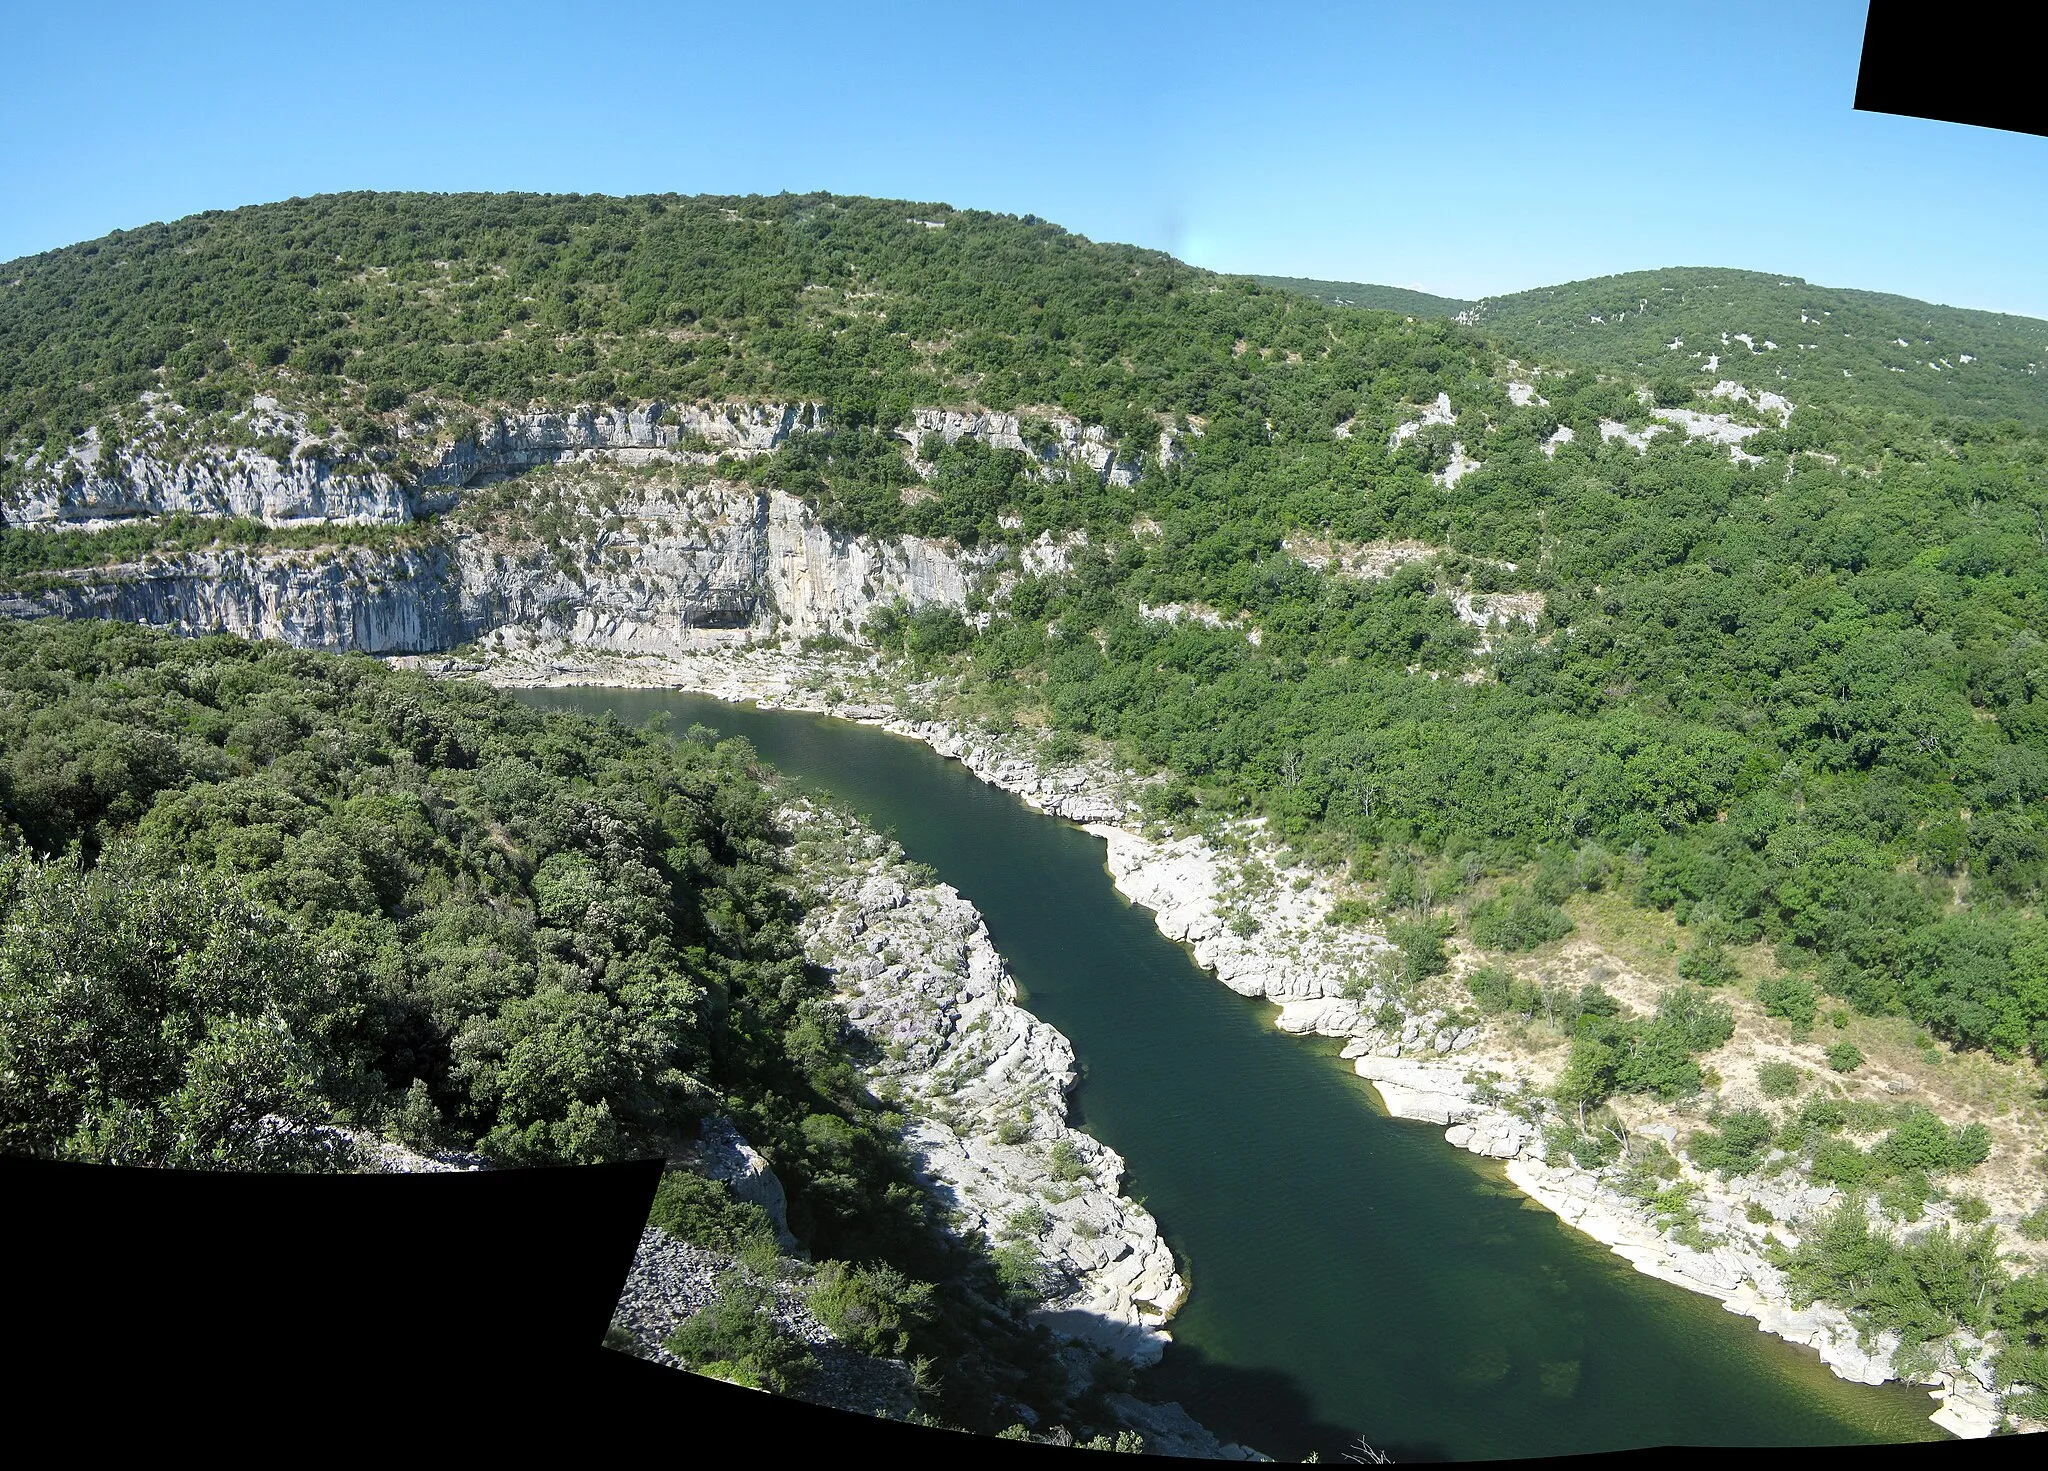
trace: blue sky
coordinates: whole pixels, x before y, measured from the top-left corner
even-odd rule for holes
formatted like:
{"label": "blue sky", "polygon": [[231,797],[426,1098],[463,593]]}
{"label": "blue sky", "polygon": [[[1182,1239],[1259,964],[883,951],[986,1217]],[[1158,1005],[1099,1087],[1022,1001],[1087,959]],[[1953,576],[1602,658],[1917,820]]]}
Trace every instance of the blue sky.
{"label": "blue sky", "polygon": [[0,30],[14,59],[0,108],[0,260],[195,211],[342,189],[864,193],[1043,216],[1091,236],[1156,246],[1217,269],[1387,282],[1468,297],[1660,264],[1732,265],[2048,318],[2048,139],[1851,111],[1865,5],[1848,0],[1698,5],[1070,3],[594,6],[553,4],[37,4],[0,0]]}

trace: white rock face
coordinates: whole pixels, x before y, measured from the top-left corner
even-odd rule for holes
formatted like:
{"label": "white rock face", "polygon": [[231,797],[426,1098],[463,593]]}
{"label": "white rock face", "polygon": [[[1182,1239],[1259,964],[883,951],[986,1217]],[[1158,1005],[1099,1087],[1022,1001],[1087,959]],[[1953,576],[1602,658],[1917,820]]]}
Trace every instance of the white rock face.
{"label": "white rock face", "polygon": [[[1143,469],[1142,455],[1126,450],[1120,453],[1101,426],[1084,425],[1077,419],[1054,411],[1038,419],[1047,428],[1048,436],[1028,444],[1021,433],[1026,417],[1011,413],[933,409],[914,409],[914,428],[898,432],[914,447],[926,434],[938,434],[948,445],[967,437],[997,449],[1007,449],[1028,455],[1045,467],[1066,463],[1082,466],[1110,485],[1126,488],[1135,484]],[[1181,455],[1176,437],[1170,429],[1162,432],[1158,450],[1163,463],[1171,463]]]}
{"label": "white rock face", "polygon": [[393,552],[354,549],[318,552],[209,551],[63,575],[53,589],[25,598],[0,598],[0,616],[28,617],[53,614],[134,622],[190,634],[225,632],[312,649],[396,653],[449,647],[462,641],[464,624],[455,557],[443,546]]}
{"label": "white rock face", "polygon": [[694,1152],[681,1161],[707,1178],[725,1183],[736,1200],[759,1207],[769,1217],[781,1246],[787,1251],[797,1245],[788,1228],[786,1192],[767,1160],[746,1141],[728,1119],[715,1117],[704,1120]]}
{"label": "white rock face", "polygon": [[[721,456],[743,459],[775,451],[797,432],[831,429],[829,411],[819,403],[603,406],[490,417],[464,438],[427,450],[425,468],[407,485],[382,470],[324,460],[319,443],[307,438],[303,418],[280,412],[274,401],[260,396],[242,417],[256,433],[280,437],[295,447],[278,457],[247,448],[211,450],[181,459],[161,452],[161,427],[183,411],[152,400],[143,440],[119,453],[106,449],[90,429],[66,456],[0,506],[0,525],[91,527],[180,512],[212,517],[246,517],[277,526],[311,523],[398,525],[454,504],[464,486],[546,466],[586,462],[628,465],[713,462]],[[1031,455],[1044,466],[1073,465],[1119,487],[1133,486],[1143,471],[1143,454],[1110,445],[1106,430],[1054,412],[1043,417],[1050,437],[1036,445],[1025,445],[1016,414],[916,408],[911,443],[934,431],[950,443],[964,436]],[[1160,464],[1171,464],[1186,456],[1180,435],[1165,428],[1157,445]]]}
{"label": "white rock face", "polygon": [[210,451],[187,460],[167,461],[148,455],[129,457],[98,452],[70,478],[29,484],[0,509],[0,523],[21,526],[60,526],[87,530],[138,518],[183,512],[206,517],[246,517],[279,526],[322,522],[347,525],[403,523],[414,517],[414,497],[386,473],[346,474],[319,460],[288,457],[283,462],[249,449]]}
{"label": "white rock face", "polygon": [[1388,449],[1390,453],[1399,448],[1401,444],[1425,427],[1438,424],[1449,425],[1455,424],[1457,418],[1447,394],[1441,391],[1432,405],[1428,406],[1416,420],[1402,423],[1391,432],[1388,442]]}
{"label": "white rock face", "polygon": [[480,477],[584,459],[601,459],[628,464],[704,461],[723,453],[743,458],[774,451],[798,430],[830,428],[827,410],[815,403],[779,404],[669,405],[656,401],[632,409],[587,407],[560,413],[543,412],[492,418],[470,436],[449,447],[420,479],[421,486],[461,487]]}
{"label": "white rock face", "polygon": [[804,804],[785,811],[784,825],[799,835],[806,874],[837,874],[822,881],[823,900],[806,914],[803,932],[807,953],[836,972],[839,997],[853,1026],[874,1041],[881,1055],[867,1067],[871,1086],[911,1117],[905,1135],[926,1181],[955,1214],[956,1229],[1024,1249],[1037,1260],[1050,1288],[1038,1318],[1059,1334],[1106,1348],[1141,1364],[1156,1363],[1168,1338],[1162,1327],[1185,1298],[1187,1288],[1150,1214],[1117,1193],[1125,1163],[1113,1150],[1066,1124],[1066,1096],[1076,1079],[1073,1051],[1063,1035],[1016,1004],[1016,990],[977,910],[948,885],[921,886],[897,851],[831,812]]}
{"label": "white rock face", "polygon": [[574,578],[541,548],[503,548],[475,531],[449,529],[411,549],[215,550],[61,574],[50,588],[26,598],[0,599],[0,615],[116,618],[191,633],[226,631],[315,649],[399,653],[442,651],[508,629],[538,629],[588,648],[663,654],[736,643],[755,636],[853,635],[876,610],[895,601],[962,607],[972,581],[1000,552],[986,548],[970,552],[931,539],[846,537],[828,531],[793,496],[716,483],[668,496],[651,493],[618,506],[623,529],[599,532],[583,551],[595,566]]}

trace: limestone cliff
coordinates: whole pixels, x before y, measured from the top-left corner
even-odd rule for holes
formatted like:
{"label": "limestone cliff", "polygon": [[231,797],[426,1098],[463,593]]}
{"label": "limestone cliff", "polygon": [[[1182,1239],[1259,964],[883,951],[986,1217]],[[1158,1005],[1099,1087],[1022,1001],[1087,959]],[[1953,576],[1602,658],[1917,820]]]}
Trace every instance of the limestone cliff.
{"label": "limestone cliff", "polygon": [[406,545],[299,550],[217,549],[57,574],[29,593],[0,598],[0,616],[100,617],[143,623],[191,634],[225,631],[322,650],[404,654],[443,651],[507,630],[532,630],[587,646],[618,651],[669,653],[769,636],[850,635],[886,603],[965,605],[972,580],[1000,555],[925,539],[851,537],[830,532],[794,497],[716,481],[687,489],[647,487],[606,503],[604,519],[588,521],[588,533],[553,544],[456,519]]}

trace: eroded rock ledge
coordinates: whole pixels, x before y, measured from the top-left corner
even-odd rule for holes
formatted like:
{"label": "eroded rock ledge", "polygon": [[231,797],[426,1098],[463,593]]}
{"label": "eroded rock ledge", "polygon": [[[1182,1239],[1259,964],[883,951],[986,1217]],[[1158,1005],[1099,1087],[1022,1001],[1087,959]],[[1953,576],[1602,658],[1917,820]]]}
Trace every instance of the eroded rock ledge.
{"label": "eroded rock ledge", "polygon": [[867,1069],[871,1087],[909,1118],[905,1136],[927,1185],[952,1212],[955,1229],[1035,1256],[1048,1287],[1039,1318],[1060,1335],[1105,1348],[1142,1365],[1156,1362],[1168,1338],[1162,1327],[1182,1302],[1187,1288],[1149,1213],[1118,1193],[1125,1163],[1112,1149],[1066,1124],[1066,1096],[1076,1079],[1073,1050],[1064,1035],[1016,1004],[1016,989],[977,910],[948,885],[924,883],[895,846],[829,809],[806,803],[785,812],[785,823],[798,837],[800,869],[819,894],[802,927],[807,954],[831,967],[849,1020],[878,1050]]}

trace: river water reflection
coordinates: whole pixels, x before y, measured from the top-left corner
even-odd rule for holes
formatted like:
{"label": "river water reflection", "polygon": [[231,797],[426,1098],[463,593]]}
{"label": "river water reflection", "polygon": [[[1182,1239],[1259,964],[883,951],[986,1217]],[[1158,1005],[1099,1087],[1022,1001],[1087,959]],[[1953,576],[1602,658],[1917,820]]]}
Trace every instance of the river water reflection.
{"label": "river water reflection", "polygon": [[1808,1352],[1764,1335],[1714,1302],[1643,1276],[1521,1197],[1493,1165],[1448,1147],[1432,1127],[1387,1119],[1329,1042],[1284,1037],[1271,1026],[1274,1009],[1221,987],[1112,889],[1099,839],[1037,812],[917,743],[846,722],[657,691],[566,689],[524,692],[530,704],[642,722],[664,714],[677,732],[697,723],[749,740],[769,763],[856,809],[979,906],[1031,1009],[1071,1038],[1083,1072],[1075,1107],[1087,1128],[1127,1158],[1127,1188],[1153,1211],[1193,1287],[1164,1362],[1141,1378],[1140,1394],[1178,1400],[1218,1433],[1287,1460],[1318,1450],[1327,1463],[1360,1434],[1400,1461],[1535,1456],[1670,1444],[1745,1445],[1843,1444],[1940,1438],[1925,1391],[1845,1384]]}

